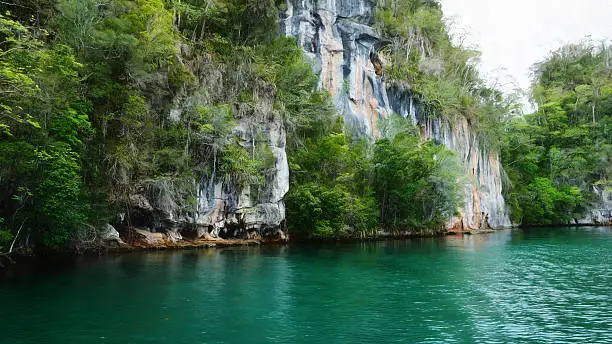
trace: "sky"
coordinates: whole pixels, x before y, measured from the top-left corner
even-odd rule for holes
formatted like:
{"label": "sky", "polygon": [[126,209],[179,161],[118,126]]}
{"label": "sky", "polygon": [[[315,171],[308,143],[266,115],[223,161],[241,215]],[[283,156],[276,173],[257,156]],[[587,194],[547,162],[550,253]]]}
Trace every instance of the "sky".
{"label": "sky", "polygon": [[[542,61],[550,51],[555,50],[564,44],[578,42],[589,36],[593,40],[598,41],[612,38],[612,0],[441,0],[443,10],[450,23],[452,36],[462,37],[464,46],[478,49],[482,53],[479,66],[481,73],[490,83],[507,92],[520,88],[527,91],[530,84],[530,69],[533,64]],[[531,107],[524,99],[525,110],[529,111]]]}

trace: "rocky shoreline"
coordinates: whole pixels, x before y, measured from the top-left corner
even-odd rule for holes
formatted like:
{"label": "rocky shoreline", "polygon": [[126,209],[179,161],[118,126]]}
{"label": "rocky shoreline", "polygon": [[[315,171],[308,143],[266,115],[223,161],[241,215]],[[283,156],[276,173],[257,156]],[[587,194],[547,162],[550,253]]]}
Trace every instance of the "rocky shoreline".
{"label": "rocky shoreline", "polygon": [[[342,242],[359,242],[397,240],[454,235],[470,235],[492,233],[496,231],[492,229],[485,229],[459,230],[449,229],[437,232],[407,231],[384,232],[380,231],[357,236],[350,235],[331,239],[291,238],[284,232],[274,236],[253,236],[249,238],[225,238],[213,236],[205,231],[201,236],[197,234],[192,237],[185,237],[179,232],[170,231],[160,232],[151,232],[145,228],[124,227],[118,231],[111,225],[106,225],[97,231],[95,238],[86,242],[74,243],[71,247],[57,251],[35,252],[31,249],[22,248],[9,255],[0,255],[0,269],[9,266],[23,258],[42,256],[66,257],[81,256],[88,256],[145,251],[170,250],[193,250],[248,246],[281,245],[311,243]],[[193,233],[183,233],[188,235]]]}
{"label": "rocky shoreline", "polygon": [[[163,233],[152,233],[141,230],[133,230],[139,234],[124,239],[117,237],[121,241],[111,240],[103,243],[106,252],[125,252],[155,250],[179,250],[219,248],[242,246],[283,245],[299,243],[350,242],[359,242],[393,240],[462,235],[476,235],[489,234],[506,229],[521,228],[526,226],[515,226],[502,228],[470,229],[458,230],[451,228],[443,231],[437,232],[399,231],[389,233],[381,231],[362,236],[348,236],[331,239],[291,238],[286,234],[281,238],[264,238],[260,237],[248,239],[230,238],[215,238],[208,236],[191,239],[181,238],[177,240],[173,239],[171,235],[167,235]],[[608,226],[612,224],[578,224],[569,226],[583,227],[602,226]],[[535,225],[527,227],[566,227],[569,225]]]}
{"label": "rocky shoreline", "polygon": [[[290,238],[286,236],[282,238],[253,238],[249,239],[229,238],[215,238],[208,236],[197,238],[177,238],[172,234],[168,235],[164,233],[152,233],[142,229],[132,228],[118,232],[106,233],[106,237],[100,236],[95,243],[85,247],[76,247],[62,251],[54,251],[38,253],[28,249],[15,252],[11,255],[0,255],[0,271],[18,265],[20,261],[36,260],[50,258],[56,259],[61,258],[70,259],[79,256],[102,256],[108,254],[122,254],[151,251],[180,250],[219,249],[234,247],[259,246],[267,246],[297,244],[368,242],[395,240],[404,240],[431,237],[435,237],[490,234],[502,230],[516,228],[521,228],[525,226],[514,226],[514,227],[495,229],[490,228],[486,229],[456,230],[451,228],[444,231],[430,233],[411,231],[399,231],[391,233],[381,231],[360,237],[352,236],[341,237],[332,239],[322,239]],[[577,224],[570,227],[611,226],[599,224]],[[554,225],[536,225],[528,227],[557,227]],[[567,227],[567,225],[556,225],[560,227]]]}
{"label": "rocky shoreline", "polygon": [[179,250],[221,248],[241,246],[286,245],[292,243],[357,242],[396,240],[432,237],[440,237],[452,235],[472,235],[493,233],[498,230],[490,229],[479,229],[459,231],[450,230],[435,232],[399,231],[391,233],[383,232],[382,231],[359,237],[357,236],[347,236],[330,239],[295,238],[290,240],[288,236],[281,238],[256,238],[250,239],[228,238],[230,239],[206,237],[191,239],[182,238],[178,239],[173,238],[173,235],[168,235],[164,233],[152,233],[136,229],[132,229],[130,236],[121,238],[118,236],[102,243],[106,252],[116,253],[137,251],[160,250]]}

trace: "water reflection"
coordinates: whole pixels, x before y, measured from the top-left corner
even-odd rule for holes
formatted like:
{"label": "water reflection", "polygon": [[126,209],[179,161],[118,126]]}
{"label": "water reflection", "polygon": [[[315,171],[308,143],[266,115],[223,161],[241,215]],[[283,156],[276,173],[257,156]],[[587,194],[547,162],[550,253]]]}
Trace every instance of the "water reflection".
{"label": "water reflection", "polygon": [[511,240],[516,233],[512,230],[502,230],[500,231],[496,231],[492,233],[474,234],[472,235],[460,234],[452,236],[447,236],[445,241],[447,245],[461,251],[465,251],[474,252],[482,250],[493,245],[504,245]]}

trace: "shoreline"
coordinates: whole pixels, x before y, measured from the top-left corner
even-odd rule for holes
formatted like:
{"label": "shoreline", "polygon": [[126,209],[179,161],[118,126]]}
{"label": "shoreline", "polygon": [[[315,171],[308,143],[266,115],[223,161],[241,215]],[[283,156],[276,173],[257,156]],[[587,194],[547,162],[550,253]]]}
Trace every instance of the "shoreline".
{"label": "shoreline", "polygon": [[155,243],[148,243],[144,241],[130,240],[126,242],[109,244],[99,244],[92,247],[59,251],[44,251],[40,252],[28,251],[24,253],[15,252],[10,256],[0,256],[0,271],[6,268],[17,265],[19,261],[44,259],[48,258],[57,259],[69,259],[77,257],[84,257],[103,256],[109,254],[120,254],[159,251],[188,251],[210,249],[220,249],[233,247],[303,245],[334,243],[345,243],[376,242],[425,238],[431,238],[451,236],[487,234],[508,229],[508,228],[462,231],[457,232],[450,230],[445,232],[435,233],[401,232],[359,237],[345,237],[321,239],[311,238],[294,238],[286,240],[274,239],[193,239],[183,239],[173,242],[164,235],[162,240]]}
{"label": "shoreline", "polygon": [[426,238],[439,238],[449,236],[467,236],[489,234],[506,230],[530,228],[542,228],[549,227],[553,228],[570,227],[611,227],[612,224],[580,224],[566,225],[556,224],[554,225],[523,225],[494,229],[477,229],[460,231],[448,230],[444,232],[436,233],[400,232],[383,235],[376,235],[361,237],[345,237],[324,239],[298,238],[285,240],[273,239],[197,239],[193,240],[183,239],[173,243],[166,236],[162,242],[150,244],[140,241],[111,245],[102,244],[85,249],[58,251],[15,253],[9,256],[5,255],[0,255],[0,271],[19,265],[19,261],[34,261],[42,259],[62,260],[80,257],[87,257],[102,256],[110,254],[121,254],[160,251],[193,251],[211,249],[221,249],[234,247],[273,246],[326,244],[333,243],[346,243],[377,242]]}

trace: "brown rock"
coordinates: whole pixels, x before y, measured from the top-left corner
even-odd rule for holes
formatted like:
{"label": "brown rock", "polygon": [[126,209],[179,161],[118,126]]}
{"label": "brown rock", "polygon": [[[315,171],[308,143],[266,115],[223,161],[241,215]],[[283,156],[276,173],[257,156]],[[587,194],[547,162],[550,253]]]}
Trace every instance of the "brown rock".
{"label": "brown rock", "polygon": [[139,229],[134,229],[135,233],[139,236],[139,238],[144,244],[152,246],[159,245],[163,244],[165,239],[163,234],[161,233],[153,233],[145,230]]}

